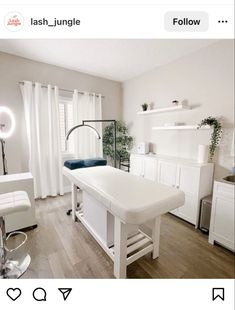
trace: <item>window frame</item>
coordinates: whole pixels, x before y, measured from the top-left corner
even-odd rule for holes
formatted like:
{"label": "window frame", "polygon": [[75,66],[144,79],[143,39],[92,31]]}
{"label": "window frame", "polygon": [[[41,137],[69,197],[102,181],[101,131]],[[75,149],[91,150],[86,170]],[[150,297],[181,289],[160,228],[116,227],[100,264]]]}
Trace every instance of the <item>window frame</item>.
{"label": "window frame", "polygon": [[[66,134],[70,128],[68,128],[68,105],[71,104],[72,106],[72,99],[71,97],[59,96],[59,106],[62,105],[64,106],[64,126],[65,130],[64,134],[66,137]],[[66,149],[66,143],[65,145],[65,150],[62,150],[62,157],[65,158],[70,159],[68,158],[73,158],[75,155],[74,151],[72,151],[68,149]],[[61,140],[61,135],[60,138]]]}

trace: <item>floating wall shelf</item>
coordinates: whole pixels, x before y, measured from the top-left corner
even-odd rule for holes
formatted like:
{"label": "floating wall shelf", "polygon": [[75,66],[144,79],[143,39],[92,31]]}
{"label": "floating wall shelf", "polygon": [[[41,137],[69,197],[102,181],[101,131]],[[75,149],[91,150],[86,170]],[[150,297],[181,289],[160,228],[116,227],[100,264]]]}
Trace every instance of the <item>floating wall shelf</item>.
{"label": "floating wall shelf", "polygon": [[136,113],[139,115],[147,115],[160,113],[171,112],[184,110],[188,110],[192,108],[191,107],[187,105],[183,104],[179,104],[181,105],[174,106],[163,108],[154,109],[145,111],[140,111]]}
{"label": "floating wall shelf", "polygon": [[[180,125],[176,126],[164,126],[156,127],[152,127],[153,130],[196,130],[198,129],[198,125]],[[201,130],[206,130],[210,129],[210,126],[206,125],[208,126],[204,126],[199,129]]]}

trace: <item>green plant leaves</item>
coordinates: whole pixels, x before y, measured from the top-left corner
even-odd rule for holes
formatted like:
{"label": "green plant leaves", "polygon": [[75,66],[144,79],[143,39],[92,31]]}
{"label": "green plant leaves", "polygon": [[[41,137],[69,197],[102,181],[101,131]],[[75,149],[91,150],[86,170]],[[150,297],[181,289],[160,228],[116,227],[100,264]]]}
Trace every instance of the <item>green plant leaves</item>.
{"label": "green plant leaves", "polygon": [[210,156],[210,160],[212,160],[214,156],[216,148],[219,144],[220,140],[222,136],[222,127],[221,123],[215,118],[210,116],[207,118],[203,119],[199,125],[197,126],[200,128],[203,126],[208,125],[211,127],[213,127],[213,131],[211,135],[210,142],[209,150]]}
{"label": "green plant leaves", "polygon": [[[133,137],[129,136],[127,127],[123,122],[117,121],[116,122],[116,145],[117,149],[116,152],[116,156],[118,160],[123,159],[128,159],[129,157],[129,152],[132,147],[133,143]],[[110,159],[114,159],[114,123],[110,123],[109,125],[105,127],[103,137],[103,152],[106,156],[112,158]]]}

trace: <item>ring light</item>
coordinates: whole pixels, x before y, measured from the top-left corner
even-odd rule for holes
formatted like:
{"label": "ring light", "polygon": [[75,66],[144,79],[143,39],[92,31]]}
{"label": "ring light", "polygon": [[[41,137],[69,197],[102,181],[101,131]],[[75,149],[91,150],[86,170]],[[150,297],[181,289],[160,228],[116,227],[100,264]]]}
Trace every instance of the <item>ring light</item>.
{"label": "ring light", "polygon": [[[5,139],[10,137],[13,133],[15,129],[15,120],[14,116],[12,112],[9,108],[2,106],[0,106],[0,139]],[[1,120],[2,116],[3,115],[6,114],[8,118],[9,116],[10,122],[9,128]],[[3,128],[7,127],[7,130],[5,131],[4,132]]]}

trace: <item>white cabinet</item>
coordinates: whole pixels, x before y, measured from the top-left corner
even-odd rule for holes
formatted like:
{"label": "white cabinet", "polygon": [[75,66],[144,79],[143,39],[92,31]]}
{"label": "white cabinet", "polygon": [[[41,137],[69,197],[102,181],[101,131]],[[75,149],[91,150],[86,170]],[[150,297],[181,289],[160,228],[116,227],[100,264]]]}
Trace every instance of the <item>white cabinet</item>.
{"label": "white cabinet", "polygon": [[[159,160],[158,165],[158,177],[157,181],[162,184],[164,184],[169,186],[174,187],[176,186],[177,170],[177,164],[173,162],[174,163],[161,160]],[[175,209],[170,212],[175,215],[178,215],[178,209]]]}
{"label": "white cabinet", "polygon": [[177,167],[177,164],[175,163],[159,160],[158,167],[158,181],[159,183],[174,187],[176,186]]}
{"label": "white cabinet", "polygon": [[[198,191],[198,189],[200,185],[200,172],[201,172],[203,168],[197,168],[180,164],[179,166],[178,164],[178,178],[177,183],[181,190],[188,194],[192,194],[195,195]],[[212,184],[211,187],[212,189]]]}
{"label": "white cabinet", "polygon": [[185,194],[185,204],[181,207],[170,212],[195,225],[197,224],[197,218],[200,201],[198,197],[199,189],[200,169],[193,167],[173,162],[166,161],[160,160],[158,166],[159,171],[158,176],[159,174],[158,182],[167,185],[181,189]]}
{"label": "white cabinet", "polygon": [[211,218],[209,234],[209,241],[212,245],[215,241],[228,248],[231,250],[235,251],[234,236],[235,232],[234,219],[235,215],[234,208],[234,191],[235,189],[233,184],[215,181],[214,183],[214,187],[212,205]]}
{"label": "white cabinet", "polygon": [[131,154],[130,161],[130,172],[131,174],[139,176],[143,176],[143,163],[144,161],[142,156],[132,155]]}
{"label": "white cabinet", "polygon": [[[198,222],[197,219],[198,219],[200,204],[200,199],[205,196],[201,197],[200,194],[201,187],[204,186],[203,179],[200,183],[201,172],[203,168],[199,169],[194,167],[179,165],[178,168],[178,176],[177,187],[181,189],[185,194],[185,203],[182,207],[178,208],[178,216],[191,223],[197,226]],[[208,187],[208,193],[211,193],[212,186]],[[211,184],[212,184],[212,174],[208,176],[211,177]]]}
{"label": "white cabinet", "polygon": [[155,181],[157,180],[157,160],[155,158],[151,158],[145,157],[143,163],[143,168],[144,174],[143,172],[143,177],[150,180]]}
{"label": "white cabinet", "polygon": [[144,178],[154,181],[158,180],[157,179],[157,162],[156,158],[148,156],[138,155],[132,154],[130,158],[130,173],[135,175],[144,177]]}
{"label": "white cabinet", "polygon": [[[213,164],[210,163],[206,164],[199,164],[193,161],[189,161],[161,156],[136,155],[132,155],[130,162],[130,172],[134,174],[139,175],[154,181],[155,180],[162,184],[163,184],[180,189],[185,193],[185,204],[181,207],[174,210],[171,213],[193,224],[197,227],[199,218],[200,200],[211,193],[212,189],[213,173]],[[137,167],[139,164],[139,170]]]}

